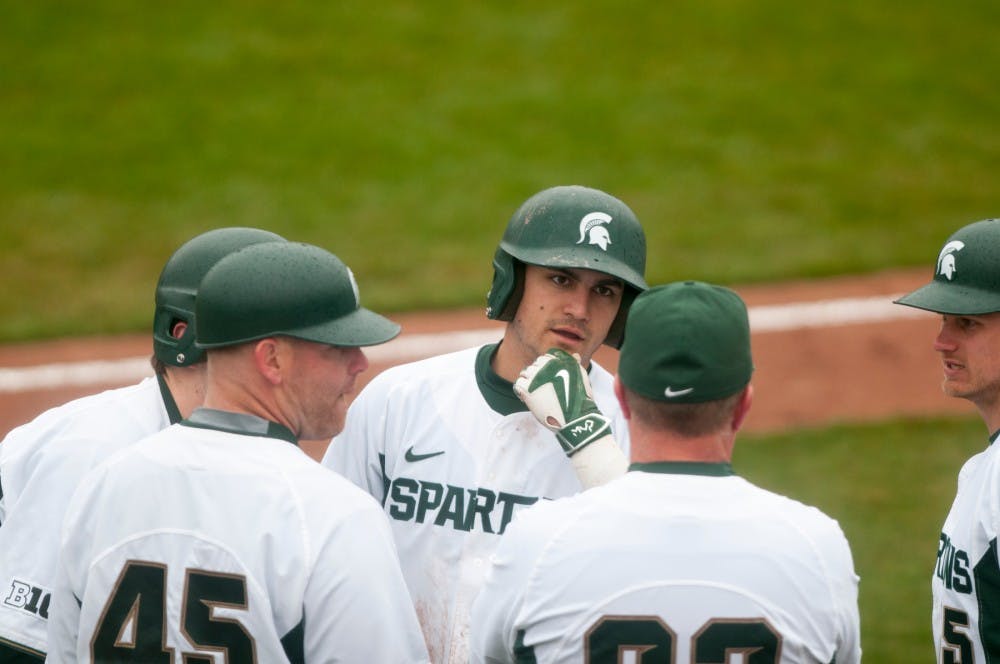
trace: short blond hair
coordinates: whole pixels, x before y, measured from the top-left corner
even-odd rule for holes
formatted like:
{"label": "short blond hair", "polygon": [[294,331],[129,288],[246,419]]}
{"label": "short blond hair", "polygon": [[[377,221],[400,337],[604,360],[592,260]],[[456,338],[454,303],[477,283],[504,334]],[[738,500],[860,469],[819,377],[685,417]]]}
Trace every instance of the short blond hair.
{"label": "short blond hair", "polygon": [[623,385],[626,402],[632,413],[632,417],[647,427],[665,431],[687,438],[699,437],[719,430],[731,422],[744,391],[716,400],[697,403],[672,403],[645,397]]}

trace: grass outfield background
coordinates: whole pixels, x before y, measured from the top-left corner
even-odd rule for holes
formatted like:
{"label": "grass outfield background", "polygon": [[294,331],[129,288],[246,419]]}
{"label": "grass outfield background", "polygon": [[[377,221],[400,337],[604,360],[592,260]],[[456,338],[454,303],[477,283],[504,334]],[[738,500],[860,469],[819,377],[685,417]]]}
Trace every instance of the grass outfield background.
{"label": "grass outfield background", "polygon": [[998,213],[1000,5],[984,0],[937,2],[742,0],[659,2],[597,1],[542,7],[535,3],[335,3],[58,1],[4,2],[0,43],[0,273],[0,340],[147,329],[155,277],[170,251],[194,234],[219,225],[260,226],[332,249],[356,270],[366,304],[386,311],[482,304],[491,274],[489,261],[506,220],[523,199],[550,184],[583,183],[610,191],[630,204],[646,224],[650,282],[696,277],[730,284],[928,264],[947,235],[961,224]]}
{"label": "grass outfield background", "polygon": [[[597,1],[539,8],[538,3],[272,3],[245,1],[147,3],[37,0],[3,3],[0,53],[0,341],[148,330],[153,286],[162,263],[179,244],[201,231],[224,225],[254,225],[330,248],[356,270],[366,305],[386,312],[482,304],[491,274],[489,260],[507,218],[528,195],[553,184],[585,183],[614,193],[633,206],[648,230],[650,283],[690,277],[737,284],[931,264],[943,239],[962,223],[999,214],[1000,118],[1000,6],[995,2],[712,0],[669,2]],[[752,480],[820,507],[842,521],[862,577],[861,604],[866,662],[930,662],[929,579],[939,532],[962,461],[985,444],[981,422],[973,418],[796,432],[781,436],[745,437],[737,449],[736,468]]]}
{"label": "grass outfield background", "polygon": [[806,430],[768,436],[744,435],[738,439],[733,461],[735,471],[764,487],[817,506],[839,522],[850,543],[857,572],[861,578],[859,591],[864,661],[870,664],[910,664],[935,661],[931,633],[931,577],[936,559],[938,538],[956,489],[957,474],[966,459],[986,447],[986,429],[977,416],[967,418],[888,422],[865,426],[841,426],[820,430]]}

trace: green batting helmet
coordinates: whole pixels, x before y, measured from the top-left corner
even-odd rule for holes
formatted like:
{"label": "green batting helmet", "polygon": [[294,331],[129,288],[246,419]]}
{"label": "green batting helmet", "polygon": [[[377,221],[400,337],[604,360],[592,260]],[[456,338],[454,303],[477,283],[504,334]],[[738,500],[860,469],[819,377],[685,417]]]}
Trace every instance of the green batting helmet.
{"label": "green batting helmet", "polygon": [[646,257],[646,240],[641,224],[631,209],[620,200],[602,191],[581,186],[557,186],[539,192],[523,203],[510,219],[493,259],[494,274],[491,288],[487,296],[487,318],[507,321],[512,320],[519,304],[523,288],[523,264],[557,268],[578,268],[598,271],[621,279],[625,285],[621,308],[604,342],[616,348],[621,345],[627,311],[636,295],[647,288],[644,276]]}
{"label": "green batting helmet", "polygon": [[[155,357],[165,364],[175,366],[188,366],[198,361],[203,353],[195,347],[195,299],[199,283],[211,267],[223,257],[237,250],[262,242],[285,242],[284,238],[274,233],[254,228],[229,227],[212,230],[197,236],[179,247],[168,260],[161,272],[155,292],[155,308],[153,326],[153,345]],[[187,327],[180,338],[175,338],[172,333],[178,322],[186,323]]]}
{"label": "green batting helmet", "polygon": [[931,282],[895,301],[897,303],[938,313],[954,315],[973,315],[1000,312],[1000,262],[997,257],[1000,250],[1000,217],[975,222],[960,229],[950,236],[939,253],[933,278]]}
{"label": "green batting helmet", "polygon": [[357,284],[349,268],[335,255],[317,246],[288,242],[255,245],[236,252],[219,261],[206,275],[200,286],[196,303],[197,347],[209,349],[239,344],[273,336],[288,336],[330,345],[353,347],[376,345],[394,338],[401,331],[398,325],[361,306]]}

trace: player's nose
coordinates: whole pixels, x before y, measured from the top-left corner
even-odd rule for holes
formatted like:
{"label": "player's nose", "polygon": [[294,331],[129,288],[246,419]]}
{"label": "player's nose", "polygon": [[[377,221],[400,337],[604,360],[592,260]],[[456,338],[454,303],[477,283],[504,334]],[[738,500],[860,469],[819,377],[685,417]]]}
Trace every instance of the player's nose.
{"label": "player's nose", "polygon": [[590,295],[587,289],[578,287],[571,290],[566,296],[564,303],[564,313],[577,320],[581,320],[585,321],[589,319],[590,301]]}
{"label": "player's nose", "polygon": [[938,352],[949,352],[954,351],[957,347],[951,326],[947,320],[943,320],[939,331],[934,340],[933,345],[934,350]]}
{"label": "player's nose", "polygon": [[367,370],[370,365],[368,358],[362,349],[359,347],[354,349],[353,347],[348,366],[350,374],[355,375],[359,374]]}

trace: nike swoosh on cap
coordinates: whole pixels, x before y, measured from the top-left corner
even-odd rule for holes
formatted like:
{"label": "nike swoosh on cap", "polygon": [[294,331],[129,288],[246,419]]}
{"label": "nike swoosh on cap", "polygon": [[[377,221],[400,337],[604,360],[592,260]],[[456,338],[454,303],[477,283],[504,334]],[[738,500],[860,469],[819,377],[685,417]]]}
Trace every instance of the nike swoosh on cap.
{"label": "nike swoosh on cap", "polygon": [[416,462],[444,454],[445,450],[422,454],[415,453],[412,445],[405,451],[404,457],[407,462]]}
{"label": "nike swoosh on cap", "polygon": [[685,395],[691,393],[694,389],[693,387],[685,388],[687,389],[674,390],[668,385],[664,391],[664,395],[668,398],[673,398]]}

